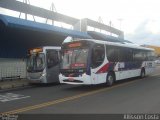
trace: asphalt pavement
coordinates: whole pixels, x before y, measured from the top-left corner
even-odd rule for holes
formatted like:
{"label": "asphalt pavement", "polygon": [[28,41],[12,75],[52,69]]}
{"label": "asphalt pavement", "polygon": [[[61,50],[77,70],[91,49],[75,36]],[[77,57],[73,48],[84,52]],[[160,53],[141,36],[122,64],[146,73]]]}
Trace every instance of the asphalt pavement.
{"label": "asphalt pavement", "polygon": [[0,92],[0,113],[19,114],[19,113],[36,114],[67,114],[106,114],[113,113],[118,114],[123,113],[159,113],[160,111],[160,67],[158,67],[155,73],[143,79],[136,78],[132,79],[125,80],[118,82],[112,87],[108,87],[104,84],[100,85],[87,85],[89,86],[81,85],[53,85],[55,84],[45,86],[39,85],[31,87],[24,89],[17,89],[4,92]]}

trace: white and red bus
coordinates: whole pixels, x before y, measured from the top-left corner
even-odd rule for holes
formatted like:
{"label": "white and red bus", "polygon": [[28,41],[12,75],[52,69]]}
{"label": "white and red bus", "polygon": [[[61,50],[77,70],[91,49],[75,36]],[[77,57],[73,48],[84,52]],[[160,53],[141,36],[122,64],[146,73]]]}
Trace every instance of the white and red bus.
{"label": "white and red bus", "polygon": [[155,67],[154,58],[154,50],[152,49],[142,47],[134,44],[128,43],[117,43],[104,41],[100,40],[95,40],[88,39],[84,40],[78,40],[67,43],[62,44],[62,62],[60,66],[60,72],[59,77],[60,83],[75,84],[97,84],[106,83],[109,85],[111,85],[116,81],[133,77],[138,77],[138,76],[142,77],[142,78],[151,73],[152,73]]}

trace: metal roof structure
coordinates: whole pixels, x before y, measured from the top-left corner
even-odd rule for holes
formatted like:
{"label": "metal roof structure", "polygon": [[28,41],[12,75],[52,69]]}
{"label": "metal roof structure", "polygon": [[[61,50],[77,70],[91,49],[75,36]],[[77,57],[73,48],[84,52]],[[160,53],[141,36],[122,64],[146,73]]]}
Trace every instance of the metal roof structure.
{"label": "metal roof structure", "polygon": [[87,27],[91,27],[96,28],[100,30],[103,30],[111,33],[117,35],[118,38],[123,39],[124,39],[124,32],[113,27],[106,25],[102,23],[97,22],[87,18],[81,20],[75,25],[75,29],[78,29],[79,26],[81,29],[81,31],[86,31],[87,32],[88,31]]}
{"label": "metal roof structure", "polygon": [[46,9],[31,5],[27,4],[24,3],[19,1],[13,0],[0,0],[0,7],[5,8],[7,9],[16,11],[29,14],[31,15],[38,16],[40,17],[49,19],[57,21],[66,23],[67,24],[73,25],[75,24],[80,20],[66,15],[65,15],[55,12],[48,10],[46,10]]}
{"label": "metal roof structure", "polygon": [[[89,26],[107,31],[115,34],[119,36],[119,38],[124,38],[124,33],[121,31],[117,29],[95,21],[86,18],[81,20],[59,13],[48,10],[35,6],[27,4],[24,3],[19,1],[13,0],[0,0],[0,7],[3,8],[10,10],[16,11],[27,14],[44,18],[49,19],[55,21],[62,22],[70,25],[73,26],[74,30],[58,27],[51,25],[36,22],[22,19],[4,15],[0,15],[0,58],[22,58],[26,57],[28,49],[40,46],[60,46],[65,38],[69,36],[82,39],[87,39],[94,38],[95,34],[88,34],[87,31],[87,27]],[[105,39],[106,36],[97,34],[96,32],[96,36],[98,36]]]}
{"label": "metal roof structure", "polygon": [[8,16],[4,15],[0,15],[0,43],[1,41],[0,48],[0,57],[11,57],[15,58],[24,57],[27,55],[27,49],[39,46],[60,46],[64,39],[68,36],[70,36],[78,38],[91,38],[87,33],[69,29],[58,27],[51,25],[40,23],[35,22]]}
{"label": "metal roof structure", "polygon": [[33,31],[46,32],[48,33],[57,32],[55,33],[63,36],[70,36],[80,38],[78,37],[83,38],[92,38],[88,35],[87,34],[87,33],[74,30],[63,28],[55,26],[42,23],[40,23],[32,21],[21,19],[17,18],[4,15],[0,15],[0,21],[3,22],[4,25],[8,27],[24,29],[25,30],[31,30]]}
{"label": "metal roof structure", "polygon": [[125,40],[119,37],[115,37],[110,35],[106,35],[106,34],[94,31],[87,31],[88,35],[89,35],[94,39],[105,41],[112,42],[126,43],[133,43],[127,40]]}

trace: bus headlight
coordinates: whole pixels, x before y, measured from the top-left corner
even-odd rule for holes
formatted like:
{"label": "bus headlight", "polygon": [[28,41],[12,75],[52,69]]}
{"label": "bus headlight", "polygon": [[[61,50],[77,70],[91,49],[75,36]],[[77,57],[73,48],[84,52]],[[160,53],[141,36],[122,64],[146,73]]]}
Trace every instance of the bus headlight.
{"label": "bus headlight", "polygon": [[84,73],[83,72],[82,76],[86,76],[88,74]]}
{"label": "bus headlight", "polygon": [[44,73],[40,76],[44,77],[46,74]]}

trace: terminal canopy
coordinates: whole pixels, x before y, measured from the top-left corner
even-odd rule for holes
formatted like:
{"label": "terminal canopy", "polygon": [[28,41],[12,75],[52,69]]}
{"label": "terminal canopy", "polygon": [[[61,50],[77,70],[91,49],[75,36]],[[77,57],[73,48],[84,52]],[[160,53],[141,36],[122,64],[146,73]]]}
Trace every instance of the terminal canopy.
{"label": "terminal canopy", "polygon": [[1,41],[0,48],[0,57],[7,58],[5,57],[21,58],[26,57],[27,53],[27,50],[34,47],[43,46],[61,46],[62,43],[64,39],[68,36],[70,36],[84,39],[85,38],[89,39],[90,38],[91,38],[87,33],[74,30],[71,30],[46,24],[36,22],[22,19],[17,18],[4,15],[0,15],[0,43]]}

